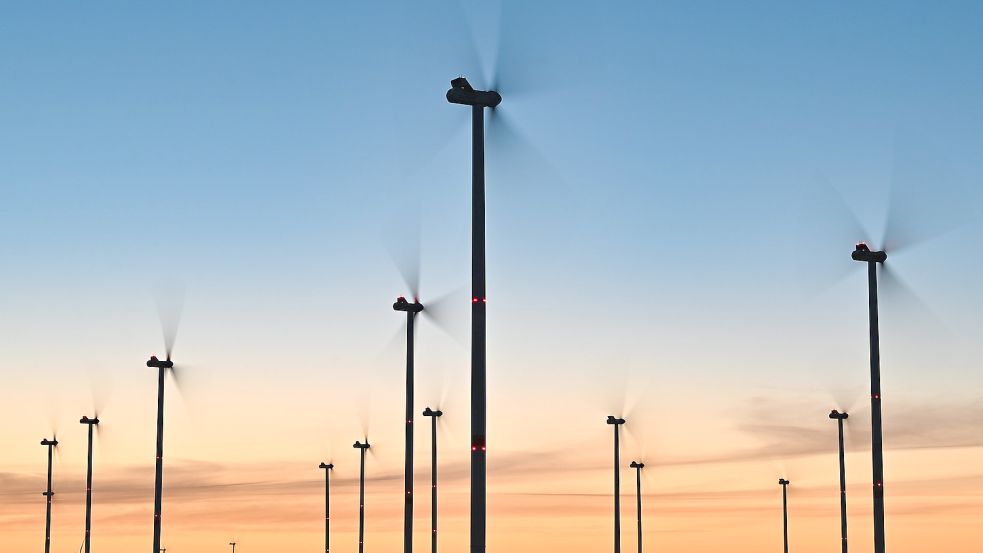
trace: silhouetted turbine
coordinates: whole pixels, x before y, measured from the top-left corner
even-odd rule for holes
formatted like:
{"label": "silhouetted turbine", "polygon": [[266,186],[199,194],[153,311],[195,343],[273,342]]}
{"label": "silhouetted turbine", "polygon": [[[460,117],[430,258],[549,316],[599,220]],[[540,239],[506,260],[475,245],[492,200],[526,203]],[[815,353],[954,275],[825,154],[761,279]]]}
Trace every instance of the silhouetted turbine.
{"label": "silhouetted turbine", "polygon": [[360,469],[359,492],[359,545],[358,549],[359,553],[363,553],[364,549],[364,500],[365,478],[365,462],[366,452],[370,446],[367,440],[364,444],[358,441],[353,444],[353,447],[360,450]]}
{"label": "silhouetted turbine", "polygon": [[448,102],[471,106],[472,110],[472,253],[471,396],[471,514],[470,553],[485,553],[486,531],[486,410],[486,302],[485,263],[485,196],[484,173],[484,108],[496,108],[502,99],[497,91],[476,91],[463,76],[452,80],[446,96]]}
{"label": "silhouetted turbine", "polygon": [[432,469],[431,473],[432,487],[432,553],[437,553],[437,450],[437,419],[443,414],[441,410],[433,410],[427,406],[423,412],[423,416],[431,417],[432,423]]}
{"label": "silhouetted turbine", "polygon": [[90,553],[91,539],[91,506],[93,455],[93,435],[94,427],[100,423],[98,416],[91,419],[84,415],[80,420],[80,424],[88,425],[87,469],[86,484],[85,526],[84,543],[84,553]]}
{"label": "silhouetted turbine", "polygon": [[871,251],[866,244],[861,242],[857,244],[851,256],[853,260],[867,263],[868,273],[870,353],[872,448],[873,495],[874,553],[885,553],[884,504],[883,459],[883,444],[880,375],[879,336],[877,278],[877,265],[885,263],[887,256],[884,251]]}
{"label": "silhouetted turbine", "polygon": [[57,439],[42,439],[40,444],[47,447],[47,489],[43,494],[46,498],[46,514],[45,537],[45,541],[44,545],[45,553],[50,553],[51,508],[53,493],[52,488],[52,468],[53,448],[58,445]]}
{"label": "silhouetted turbine", "polygon": [[229,544],[232,548],[232,553],[235,553],[235,549],[237,542],[232,541],[234,542],[229,542]]}
{"label": "silhouetted turbine", "polygon": [[841,413],[833,409],[829,415],[829,418],[837,421],[838,428],[839,458],[840,507],[841,531],[842,553],[848,553],[847,514],[845,464],[844,431],[844,421],[850,416],[845,412]]}
{"label": "silhouetted turbine", "polygon": [[643,534],[642,531],[642,506],[641,483],[641,469],[645,467],[644,463],[633,461],[630,464],[630,468],[636,469],[636,474],[637,524],[637,545],[638,553],[642,553]]}
{"label": "silhouetted turbine", "polygon": [[614,553],[620,553],[621,549],[620,536],[620,456],[619,433],[619,427],[626,423],[625,419],[616,417],[609,415],[606,421],[607,424],[613,425],[614,433]]}
{"label": "silhouetted turbine", "polygon": [[321,462],[318,467],[325,470],[325,549],[325,553],[329,553],[330,549],[330,540],[329,536],[330,532],[330,480],[329,476],[334,467],[333,463],[328,464]]}
{"label": "silhouetted turbine", "polygon": [[165,371],[174,367],[169,355],[165,361],[158,360],[154,355],[145,364],[149,367],[158,369],[158,388],[157,411],[156,446],[155,475],[154,518],[153,551],[160,551],[162,504],[162,478],[163,448],[164,398]]}
{"label": "silhouetted turbine", "polygon": [[783,530],[784,552],[788,553],[789,549],[788,540],[788,515],[787,492],[787,488],[790,482],[784,478],[780,478],[778,483],[782,486],[783,492]]}
{"label": "silhouetted turbine", "polygon": [[404,553],[412,553],[413,503],[413,462],[414,444],[413,440],[414,394],[414,322],[416,314],[423,311],[424,307],[415,297],[413,303],[408,302],[405,297],[399,297],[393,305],[393,310],[407,313],[406,374],[405,430],[404,485]]}

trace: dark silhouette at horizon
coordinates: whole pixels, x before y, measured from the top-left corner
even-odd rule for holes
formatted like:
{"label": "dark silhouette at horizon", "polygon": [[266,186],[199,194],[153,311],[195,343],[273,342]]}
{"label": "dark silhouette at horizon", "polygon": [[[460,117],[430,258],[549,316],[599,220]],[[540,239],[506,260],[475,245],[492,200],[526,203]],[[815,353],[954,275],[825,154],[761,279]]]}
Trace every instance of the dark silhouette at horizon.
{"label": "dark silhouette at horizon", "polygon": [[44,547],[45,553],[50,553],[51,516],[52,498],[54,494],[52,490],[52,468],[53,448],[57,446],[59,442],[56,438],[50,440],[46,438],[40,441],[40,444],[47,447],[47,486],[46,491],[41,493],[46,497],[46,512],[45,535],[45,540]]}
{"label": "dark silhouette at horizon", "polygon": [[788,530],[788,511],[787,488],[790,483],[787,479],[780,478],[778,482],[782,487],[783,507],[783,533],[784,553],[788,553],[789,549]]}
{"label": "dark silhouette at horizon", "polygon": [[93,458],[93,434],[94,428],[101,422],[97,415],[92,419],[84,415],[79,422],[88,426],[87,432],[88,436],[87,455],[86,492],[85,517],[84,553],[90,553],[91,543],[91,506]]}
{"label": "dark silhouette at horizon", "polygon": [[321,462],[318,467],[319,468],[325,470],[325,505],[324,518],[325,522],[324,533],[325,553],[329,553],[330,549],[330,473],[334,468],[333,463],[327,463]]}
{"label": "dark silhouette at horizon", "polygon": [[359,500],[359,532],[358,530],[359,540],[358,549],[359,553],[364,553],[364,519],[365,475],[365,462],[366,452],[370,447],[367,437],[365,443],[357,441],[353,444],[353,448],[358,449],[360,454]]}
{"label": "dark silhouette at horizon", "polygon": [[431,493],[432,497],[431,520],[432,524],[431,539],[432,544],[431,553],[437,552],[437,492],[437,453],[438,449],[437,444],[437,421],[444,413],[440,410],[433,410],[429,407],[426,407],[422,414],[426,417],[430,417],[432,422],[431,429],[431,434],[432,444],[431,451],[432,455],[431,462]]}
{"label": "dark silhouette at horizon", "polygon": [[642,503],[641,480],[641,471],[645,466],[645,464],[637,461],[632,461],[629,466],[632,468],[636,469],[636,501],[637,523],[637,547],[638,553],[642,553],[643,547],[642,516]]}
{"label": "dark silhouette at horizon", "polygon": [[614,529],[614,553],[620,553],[621,549],[620,522],[620,450],[619,433],[620,427],[626,423],[625,418],[619,418],[609,415],[606,420],[606,423],[613,426],[614,434]]}

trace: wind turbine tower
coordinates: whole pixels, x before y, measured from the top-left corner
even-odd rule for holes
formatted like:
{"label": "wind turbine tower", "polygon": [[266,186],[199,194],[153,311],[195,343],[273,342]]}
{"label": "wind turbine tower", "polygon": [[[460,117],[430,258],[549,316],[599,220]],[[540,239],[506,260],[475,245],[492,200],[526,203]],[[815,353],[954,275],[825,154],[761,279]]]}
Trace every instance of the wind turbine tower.
{"label": "wind turbine tower", "polygon": [[329,553],[330,549],[330,473],[334,467],[333,463],[327,463],[321,462],[318,467],[325,470],[325,553]]}
{"label": "wind turbine tower", "polygon": [[433,410],[427,406],[423,412],[424,416],[431,418],[432,422],[432,449],[431,479],[432,497],[432,553],[437,553],[437,451],[437,419],[443,415],[442,410]]}
{"label": "wind turbine tower", "polygon": [[52,506],[52,498],[54,494],[52,490],[52,470],[53,448],[57,446],[59,442],[54,438],[49,440],[45,438],[41,440],[40,444],[47,447],[47,489],[43,494],[46,498],[46,514],[45,537],[45,553],[50,553],[51,508]]}
{"label": "wind turbine tower", "polygon": [[86,483],[85,529],[84,540],[84,553],[90,553],[91,543],[91,505],[92,483],[93,453],[93,437],[94,429],[100,422],[98,415],[94,418],[90,418],[83,416],[79,422],[88,426],[87,468]]}
{"label": "wind turbine tower", "polygon": [[446,98],[451,103],[466,105],[472,107],[472,284],[471,303],[472,307],[471,332],[471,506],[470,553],[485,553],[486,535],[486,445],[487,441],[486,428],[487,403],[486,390],[486,316],[485,247],[485,186],[484,163],[484,109],[497,107],[503,99],[497,91],[476,91],[463,76],[452,80]]}
{"label": "wind turbine tower", "polygon": [[636,469],[636,497],[637,503],[636,507],[637,515],[637,547],[638,553],[642,553],[643,547],[642,516],[641,474],[641,470],[645,467],[644,463],[633,461],[630,464],[630,468]]}
{"label": "wind turbine tower", "polygon": [[845,412],[841,413],[834,409],[829,415],[829,418],[837,421],[838,430],[839,458],[840,509],[841,521],[841,535],[842,553],[848,553],[847,514],[845,464],[844,431],[844,421],[850,416]]}
{"label": "wind turbine tower", "polygon": [[607,418],[606,423],[613,426],[614,432],[614,553],[621,553],[620,527],[620,427],[626,423],[625,418],[619,418],[609,415]]}

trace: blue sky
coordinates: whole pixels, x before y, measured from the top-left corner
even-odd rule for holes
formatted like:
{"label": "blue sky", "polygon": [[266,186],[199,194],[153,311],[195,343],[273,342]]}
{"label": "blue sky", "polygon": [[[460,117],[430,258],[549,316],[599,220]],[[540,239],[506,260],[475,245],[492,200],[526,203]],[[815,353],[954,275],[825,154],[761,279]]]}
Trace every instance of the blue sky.
{"label": "blue sky", "polygon": [[[499,428],[520,428],[547,388],[558,401],[604,411],[629,381],[639,402],[692,417],[693,428],[651,430],[666,444],[695,429],[721,429],[754,398],[790,391],[823,402],[824,390],[840,386],[862,394],[866,385],[865,298],[862,270],[836,281],[855,240],[830,188],[847,198],[873,238],[879,237],[892,193],[903,221],[916,235],[949,231],[900,254],[893,265],[925,303],[884,300],[885,394],[926,402],[950,395],[975,399],[972,385],[952,392],[953,381],[978,385],[980,277],[978,221],[983,82],[980,3],[866,2],[540,2],[509,5],[429,2],[149,3],[7,5],[0,20],[0,316],[4,375],[30,395],[55,386],[67,398],[96,373],[112,382],[122,412],[131,386],[151,386],[138,366],[160,344],[152,291],[161,280],[180,279],[189,291],[177,352],[203,368],[198,393],[221,402],[228,415],[201,415],[196,424],[213,433],[259,406],[305,420],[297,431],[326,431],[325,415],[312,406],[318,389],[342,404],[376,385],[374,403],[388,402],[400,352],[387,344],[399,325],[388,304],[404,289],[384,247],[394,224],[421,212],[425,296],[463,289],[469,281],[469,155],[467,111],[444,100],[449,79],[460,74],[485,84],[498,57],[504,102],[488,128],[489,386],[522,407],[492,416]],[[430,396],[467,390],[467,347],[425,326],[421,353],[437,375],[420,386]],[[48,415],[38,413],[23,436],[46,432]],[[338,439],[345,442],[358,426],[347,418]],[[30,447],[14,456],[18,463],[35,457]],[[523,139],[509,141],[502,122]],[[467,321],[463,303],[454,321]]]}

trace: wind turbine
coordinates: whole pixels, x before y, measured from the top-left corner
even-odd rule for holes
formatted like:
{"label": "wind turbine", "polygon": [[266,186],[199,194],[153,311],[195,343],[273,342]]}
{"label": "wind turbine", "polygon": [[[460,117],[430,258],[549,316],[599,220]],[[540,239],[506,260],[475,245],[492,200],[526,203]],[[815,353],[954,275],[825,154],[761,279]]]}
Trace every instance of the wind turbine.
{"label": "wind turbine", "polygon": [[162,483],[163,457],[164,392],[166,371],[170,371],[176,380],[176,375],[171,357],[180,319],[180,308],[183,297],[170,297],[166,302],[158,296],[158,308],[164,340],[166,356],[165,360],[160,360],[154,355],[146,362],[147,367],[158,369],[158,382],[156,441],[153,545],[153,552],[161,551]]}
{"label": "wind turbine", "polygon": [[607,418],[606,423],[613,426],[614,432],[614,536],[614,553],[621,553],[620,527],[620,455],[619,434],[620,426],[626,423],[625,418],[619,418],[609,415]]}
{"label": "wind turbine", "polygon": [[874,553],[885,553],[883,455],[883,442],[881,396],[879,335],[877,278],[877,265],[885,262],[887,258],[886,251],[871,251],[865,242],[859,242],[851,256],[853,260],[866,263],[868,272],[868,288],[871,394],[872,454],[873,492]]}
{"label": "wind turbine", "polygon": [[329,553],[330,549],[329,531],[330,529],[330,474],[334,467],[333,463],[327,463],[321,462],[318,467],[325,470],[325,553]]}
{"label": "wind turbine", "polygon": [[232,549],[232,553],[235,553],[235,550],[237,542],[233,541],[228,543],[230,545]]}
{"label": "wind turbine", "polygon": [[[822,229],[822,237],[834,232],[845,233],[836,247],[836,259],[822,265],[829,267],[840,267],[844,270],[837,276],[842,277],[849,266],[839,249],[846,239],[857,241],[851,255],[852,260],[866,264],[868,295],[872,480],[874,553],[885,553],[885,535],[883,425],[879,333],[879,277],[884,290],[902,294],[919,304],[924,303],[888,268],[888,253],[893,258],[904,249],[917,243],[940,235],[955,227],[960,219],[967,220],[971,213],[957,185],[946,191],[940,175],[947,173],[938,166],[919,167],[926,159],[924,147],[913,149],[909,146],[895,153],[895,166],[888,198],[884,229],[878,247],[866,240],[868,232],[851,207],[857,202],[847,200],[832,187],[822,196],[833,202],[827,206],[833,210],[823,216],[824,220],[838,220],[835,228]],[[925,195],[916,197],[915,190]]]}
{"label": "wind turbine", "polygon": [[169,353],[167,359],[162,361],[153,355],[145,364],[149,367],[158,369],[158,387],[157,410],[156,442],[154,504],[153,549],[156,551],[160,550],[161,529],[162,483],[163,452],[164,396],[165,374],[167,370],[174,368]]}
{"label": "wind turbine", "polygon": [[849,417],[848,413],[832,410],[828,418],[837,421],[838,431],[839,453],[839,467],[840,501],[841,535],[842,549],[842,553],[848,553],[847,514],[845,467],[844,432],[844,421]]}
{"label": "wind turbine", "polygon": [[59,442],[56,438],[50,439],[45,438],[40,441],[40,444],[47,447],[47,490],[41,494],[46,497],[46,514],[45,537],[45,553],[50,553],[51,508],[52,506],[52,498],[54,494],[52,490],[52,468],[53,448],[57,446]]}
{"label": "wind turbine", "polygon": [[642,517],[642,506],[641,483],[641,470],[645,467],[644,463],[633,461],[630,464],[630,468],[636,469],[636,494],[637,504],[636,508],[637,512],[637,545],[638,553],[642,553],[643,548]]}
{"label": "wind turbine", "polygon": [[98,416],[91,418],[84,416],[78,421],[88,427],[87,465],[86,488],[85,523],[84,546],[84,553],[90,553],[91,539],[91,505],[92,483],[93,447],[93,435],[94,429],[100,422]]}
{"label": "wind turbine", "polygon": [[788,540],[788,513],[787,492],[787,488],[790,482],[784,478],[780,478],[778,483],[782,486],[783,500],[783,528],[784,552],[788,553],[789,549]]}
{"label": "wind turbine", "polygon": [[476,91],[465,77],[459,77],[452,80],[446,98],[451,103],[466,105],[472,107],[472,231],[471,356],[471,514],[470,553],[484,553],[486,537],[486,416],[487,412],[486,395],[486,314],[485,257],[485,201],[484,170],[484,109],[497,107],[503,99],[497,91]]}
{"label": "wind turbine", "polygon": [[433,410],[427,406],[423,412],[424,416],[432,418],[432,464],[431,468],[432,494],[432,553],[437,553],[437,452],[437,419],[443,415],[442,410]]}
{"label": "wind turbine", "polygon": [[366,452],[370,446],[366,437],[365,444],[357,441],[353,444],[353,448],[360,450],[360,468],[359,491],[359,545],[358,549],[359,553],[363,553],[364,549],[364,501],[365,479],[365,464]]}
{"label": "wind turbine", "polygon": [[406,387],[405,410],[404,505],[404,553],[412,553],[412,549],[414,468],[414,435],[413,431],[414,403],[414,323],[416,314],[424,310],[424,307],[415,296],[412,304],[404,297],[400,296],[393,305],[394,311],[405,312],[407,316],[406,353]]}

